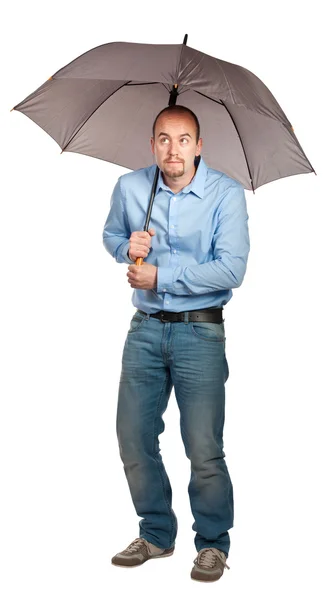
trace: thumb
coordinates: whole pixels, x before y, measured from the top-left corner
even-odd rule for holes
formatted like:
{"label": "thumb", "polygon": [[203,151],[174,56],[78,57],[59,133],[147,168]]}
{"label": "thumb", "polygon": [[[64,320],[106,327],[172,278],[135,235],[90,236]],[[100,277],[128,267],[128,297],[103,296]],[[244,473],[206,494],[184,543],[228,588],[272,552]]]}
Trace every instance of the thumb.
{"label": "thumb", "polygon": [[154,228],[150,228],[148,231],[150,235],[153,235],[151,236],[155,235],[155,231]]}

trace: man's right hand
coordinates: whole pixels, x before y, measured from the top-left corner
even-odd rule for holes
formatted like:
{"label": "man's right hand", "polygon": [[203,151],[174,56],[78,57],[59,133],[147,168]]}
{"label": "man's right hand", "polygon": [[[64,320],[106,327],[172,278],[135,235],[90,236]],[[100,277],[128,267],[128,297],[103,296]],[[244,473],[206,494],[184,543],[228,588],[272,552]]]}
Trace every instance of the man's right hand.
{"label": "man's right hand", "polygon": [[138,231],[132,232],[131,236],[129,239],[130,244],[128,252],[129,257],[134,263],[139,256],[144,259],[148,256],[151,245],[151,237],[156,234],[154,228],[149,228],[148,232],[144,231]]}

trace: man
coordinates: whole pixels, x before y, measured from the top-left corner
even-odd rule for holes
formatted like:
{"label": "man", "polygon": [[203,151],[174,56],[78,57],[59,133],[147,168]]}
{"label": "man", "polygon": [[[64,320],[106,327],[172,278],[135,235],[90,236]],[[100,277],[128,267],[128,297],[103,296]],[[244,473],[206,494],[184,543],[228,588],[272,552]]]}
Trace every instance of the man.
{"label": "man", "polygon": [[[225,414],[225,386],[229,373],[225,350],[225,333],[222,309],[232,296],[232,289],[240,286],[244,278],[250,246],[245,195],[242,185],[224,174],[207,167],[201,156],[202,142],[197,116],[187,108],[175,105],[161,111],[154,122],[151,148],[160,171],[151,217],[152,228],[146,233],[143,229],[156,165],[128,173],[120,177],[113,192],[110,211],[104,227],[103,242],[108,252],[119,262],[129,263],[127,278],[134,291],[132,301],[137,310],[131,321],[123,352],[117,411],[117,431],[120,453],[134,506],[140,519],[140,535],[127,548],[112,558],[113,565],[136,566],[152,558],[167,557],[173,555],[177,529],[177,519],[172,507],[172,490],[160,453],[158,437],[165,429],[163,418],[173,385],[181,417],[181,432],[186,454],[191,463],[191,476],[188,489],[194,519],[195,545],[198,552],[191,573],[193,580],[216,581],[223,574],[230,547],[229,529],[233,527],[233,488],[224,457],[223,444],[223,430]],[[133,265],[137,257],[145,259],[142,265]]]}

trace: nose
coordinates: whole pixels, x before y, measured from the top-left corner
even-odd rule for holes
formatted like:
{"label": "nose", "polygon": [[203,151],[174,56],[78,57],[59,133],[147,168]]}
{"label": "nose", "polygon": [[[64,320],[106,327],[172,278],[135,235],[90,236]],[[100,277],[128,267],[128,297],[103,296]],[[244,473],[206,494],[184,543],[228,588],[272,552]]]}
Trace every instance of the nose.
{"label": "nose", "polygon": [[170,155],[171,157],[179,155],[178,154],[178,145],[176,141],[172,141],[170,147]]}

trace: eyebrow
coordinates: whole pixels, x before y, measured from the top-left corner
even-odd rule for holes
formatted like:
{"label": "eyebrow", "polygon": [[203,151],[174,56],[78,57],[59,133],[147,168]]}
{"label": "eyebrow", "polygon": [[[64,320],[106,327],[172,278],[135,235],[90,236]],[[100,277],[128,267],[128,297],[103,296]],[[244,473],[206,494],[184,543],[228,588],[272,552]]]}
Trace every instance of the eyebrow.
{"label": "eyebrow", "polygon": [[[183,137],[187,136],[191,138],[191,135],[188,133],[184,133],[182,134],[178,137]],[[169,134],[162,132],[161,132],[158,137],[162,135],[167,136],[165,137],[170,137]]]}

